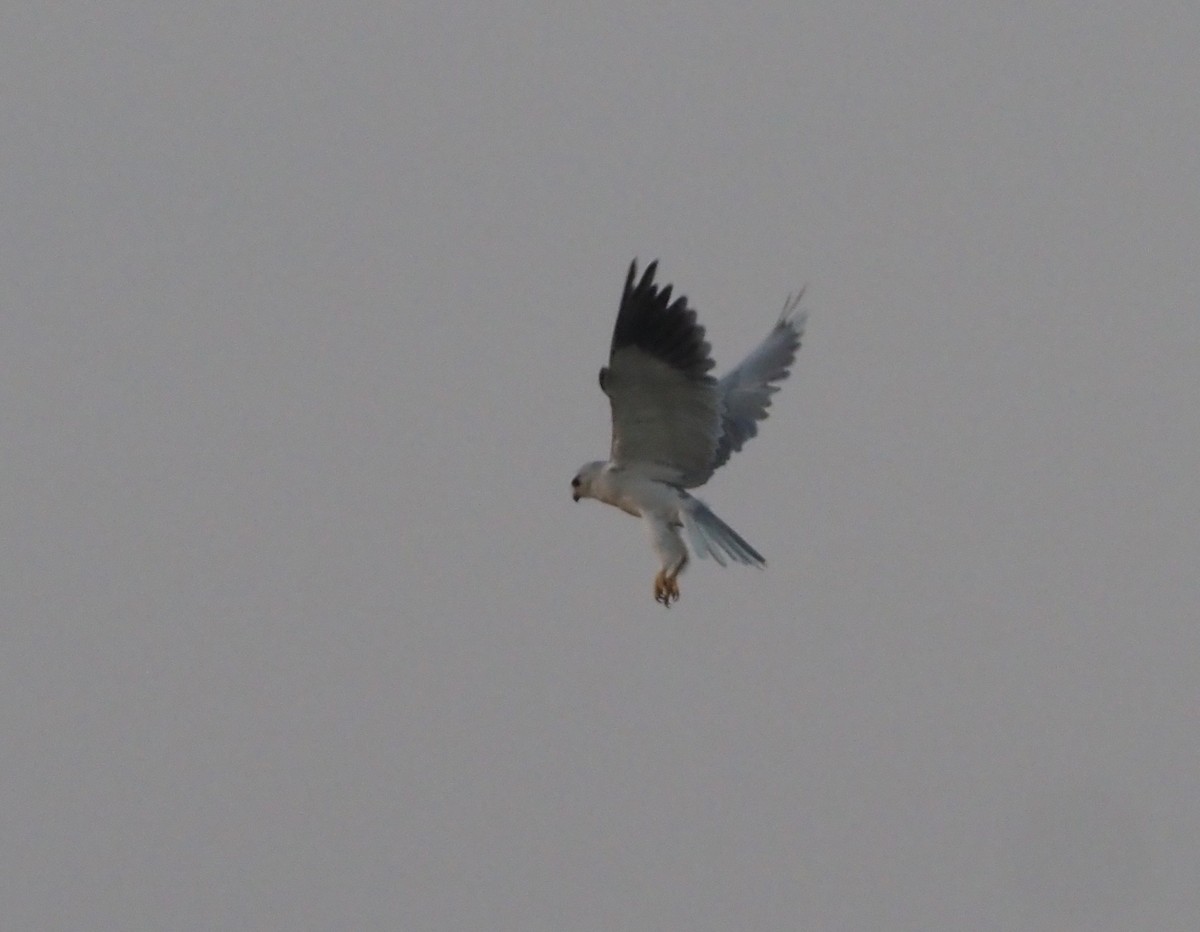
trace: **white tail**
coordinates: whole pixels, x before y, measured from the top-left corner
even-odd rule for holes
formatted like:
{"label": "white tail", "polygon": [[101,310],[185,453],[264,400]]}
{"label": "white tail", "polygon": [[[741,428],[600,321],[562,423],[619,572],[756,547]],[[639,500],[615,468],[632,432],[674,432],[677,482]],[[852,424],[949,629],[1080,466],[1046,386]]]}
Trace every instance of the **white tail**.
{"label": "white tail", "polygon": [[702,501],[689,495],[685,495],[681,509],[685,526],[693,551],[701,558],[711,556],[721,567],[726,565],[726,556],[738,563],[764,568],[767,562],[750,544],[712,512]]}

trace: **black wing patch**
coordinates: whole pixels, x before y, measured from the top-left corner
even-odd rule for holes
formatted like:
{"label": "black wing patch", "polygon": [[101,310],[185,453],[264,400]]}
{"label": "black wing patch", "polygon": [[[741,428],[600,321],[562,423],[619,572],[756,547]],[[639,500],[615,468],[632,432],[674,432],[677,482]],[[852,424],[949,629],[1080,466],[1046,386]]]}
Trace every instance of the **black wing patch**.
{"label": "black wing patch", "polygon": [[[635,347],[669,365],[690,379],[701,381],[711,380],[707,373],[714,365],[703,326],[698,324],[695,311],[688,306],[686,297],[681,296],[671,303],[672,286],[668,285],[660,289],[653,281],[658,261],[650,262],[636,286],[636,259],[630,266],[613,335],[610,356],[627,347]],[[603,368],[600,373],[601,388],[606,390],[608,370]]]}

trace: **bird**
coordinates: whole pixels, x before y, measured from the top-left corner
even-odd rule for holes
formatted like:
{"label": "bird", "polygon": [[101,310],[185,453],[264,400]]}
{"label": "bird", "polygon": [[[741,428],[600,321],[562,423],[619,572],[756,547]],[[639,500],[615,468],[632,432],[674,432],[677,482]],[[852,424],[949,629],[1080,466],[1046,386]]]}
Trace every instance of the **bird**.
{"label": "bird", "polygon": [[684,295],[672,299],[673,286],[655,284],[658,261],[649,262],[639,280],[636,257],[630,264],[612,336],[608,364],[599,370],[599,383],[611,406],[612,433],[609,459],[585,463],[571,481],[573,500],[594,499],[642,519],[661,565],[654,579],[654,601],[668,608],[680,597],[678,578],[689,561],[688,543],[698,557],[764,568],[765,558],[689,490],[702,485],[756,434],[780,382],[787,378],[802,340],[807,314],[799,308],[804,289],[788,297],[773,329],[745,359],[719,379],[709,373],[714,366],[704,329]]}

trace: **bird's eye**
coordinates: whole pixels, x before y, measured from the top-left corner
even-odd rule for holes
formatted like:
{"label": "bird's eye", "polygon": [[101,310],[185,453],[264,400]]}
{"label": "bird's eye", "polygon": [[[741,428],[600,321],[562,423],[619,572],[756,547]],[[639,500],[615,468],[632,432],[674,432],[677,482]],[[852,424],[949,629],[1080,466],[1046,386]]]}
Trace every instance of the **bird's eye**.
{"label": "bird's eye", "polygon": [[577,476],[572,479],[571,484],[573,488],[578,488],[580,485],[580,480],[578,476]]}

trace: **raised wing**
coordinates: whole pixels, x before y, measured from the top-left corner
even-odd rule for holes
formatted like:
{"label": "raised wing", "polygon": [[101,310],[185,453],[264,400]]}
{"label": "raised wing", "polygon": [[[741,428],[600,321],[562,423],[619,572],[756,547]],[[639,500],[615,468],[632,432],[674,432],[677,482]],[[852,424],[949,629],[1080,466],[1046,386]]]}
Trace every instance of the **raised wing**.
{"label": "raised wing", "polygon": [[671,285],[660,289],[653,281],[657,263],[652,261],[636,284],[636,259],[630,266],[613,335],[608,366],[600,370],[600,385],[611,401],[613,431],[611,457],[617,465],[634,466],[663,481],[689,486],[703,482],[710,474],[721,431],[721,398],[717,381],[707,372],[713,365],[704,330],[683,296],[671,302]]}
{"label": "raised wing", "polygon": [[735,368],[719,380],[718,386],[722,403],[721,432],[711,467],[713,471],[722,465],[758,432],[758,422],[766,418],[772,395],[779,389],[778,383],[787,378],[801,342],[807,315],[798,310],[802,291],[794,297],[789,297],[776,325],[760,345]]}

